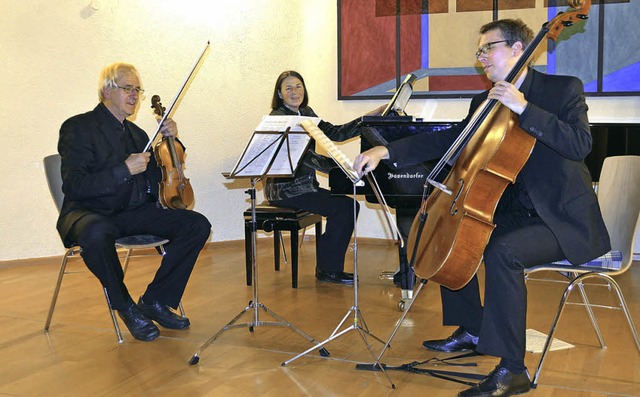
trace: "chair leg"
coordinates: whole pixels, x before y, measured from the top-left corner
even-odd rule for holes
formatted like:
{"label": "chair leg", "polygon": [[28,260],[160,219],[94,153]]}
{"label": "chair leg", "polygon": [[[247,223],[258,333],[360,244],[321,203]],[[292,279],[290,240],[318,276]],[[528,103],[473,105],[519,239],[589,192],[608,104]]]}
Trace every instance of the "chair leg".
{"label": "chair leg", "polygon": [[114,311],[112,308],[108,292],[106,287],[103,287],[103,289],[108,307],[111,317],[115,332],[116,332],[117,340],[119,344],[123,343],[123,339],[121,331]]}
{"label": "chair leg", "polygon": [[280,230],[274,230],[273,245],[274,243],[274,267],[275,271],[279,271],[280,269],[280,241],[282,241],[282,235]]}
{"label": "chair leg", "polygon": [[637,348],[640,353],[640,340],[623,295],[618,283],[610,276],[602,273],[584,273],[571,281],[565,290],[555,317],[553,321],[540,359],[530,386],[536,388],[541,369],[552,342],[558,322],[566,304],[568,297],[575,286],[582,289],[583,281],[589,278],[599,278],[608,282],[616,292],[620,305],[621,309],[624,313]]}
{"label": "chair leg", "polygon": [[318,254],[319,250],[319,242],[320,238],[322,235],[322,222],[320,221],[315,224],[315,238],[316,258],[316,267],[318,262],[317,259]]}
{"label": "chair leg", "polygon": [[291,255],[292,261],[291,259],[292,288],[297,288],[298,280],[298,234],[297,230],[293,230],[290,232],[291,244]]}
{"label": "chair leg", "polygon": [[62,260],[55,288],[53,294],[50,306],[44,328],[45,332],[49,330],[50,325],[57,301],[58,296],[60,289],[62,280],[66,270],[66,266],[69,258],[73,254],[77,247],[70,247],[65,253]]}
{"label": "chair leg", "polygon": [[125,259],[123,266],[123,274],[127,274],[126,273],[128,266],[132,253],[133,249],[128,249],[126,254]]}
{"label": "chair leg", "polygon": [[553,321],[549,332],[539,361],[531,383],[531,388],[536,388],[538,379],[544,362],[547,354],[549,350],[554,337],[555,332],[557,325],[565,306],[568,297],[576,284],[581,281],[581,276],[575,279],[569,283],[564,292],[562,297],[557,311]]}
{"label": "chair leg", "polygon": [[245,222],[245,247],[246,269],[246,285],[251,287],[252,283],[252,258],[253,254],[252,251],[251,230],[250,223]]}
{"label": "chair leg", "polygon": [[595,333],[597,337],[600,344],[601,348],[606,348],[606,345],[596,318],[592,308],[588,297],[584,288],[584,285],[581,281],[578,285],[578,289],[580,293],[581,297]]}
{"label": "chair leg", "polygon": [[610,284],[616,292],[621,308],[624,313],[626,318],[637,348],[640,353],[640,341],[637,330],[631,317],[626,301],[618,284],[613,278],[607,275],[602,274],[599,276],[607,278]]}
{"label": "chair leg", "polygon": [[281,249],[282,247],[283,259],[284,263],[286,264],[290,263],[288,261],[286,249],[283,238],[282,237],[282,232],[279,230],[278,229],[280,243]]}

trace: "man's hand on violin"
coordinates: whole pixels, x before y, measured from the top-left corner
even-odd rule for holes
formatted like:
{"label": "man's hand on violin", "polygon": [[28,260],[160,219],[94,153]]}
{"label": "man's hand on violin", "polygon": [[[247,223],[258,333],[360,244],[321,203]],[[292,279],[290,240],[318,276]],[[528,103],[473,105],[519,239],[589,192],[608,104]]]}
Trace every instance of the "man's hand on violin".
{"label": "man's hand on violin", "polygon": [[359,177],[363,177],[367,173],[373,171],[378,165],[381,160],[389,158],[389,153],[386,147],[382,146],[376,146],[362,153],[357,156],[354,162],[354,169],[358,172]]}
{"label": "man's hand on violin", "polygon": [[167,118],[163,123],[160,129],[160,133],[165,137],[169,137],[171,136],[175,137],[177,135],[178,131],[176,122],[171,119]]}
{"label": "man's hand on violin", "polygon": [[516,88],[516,86],[505,81],[497,81],[494,85],[490,91],[489,90],[488,98],[497,100],[514,112],[519,115],[524,111],[528,103],[524,96],[524,94]]}
{"label": "man's hand on violin", "polygon": [[145,171],[150,160],[151,152],[144,152],[142,153],[133,153],[129,155],[125,162],[131,175],[139,174]]}

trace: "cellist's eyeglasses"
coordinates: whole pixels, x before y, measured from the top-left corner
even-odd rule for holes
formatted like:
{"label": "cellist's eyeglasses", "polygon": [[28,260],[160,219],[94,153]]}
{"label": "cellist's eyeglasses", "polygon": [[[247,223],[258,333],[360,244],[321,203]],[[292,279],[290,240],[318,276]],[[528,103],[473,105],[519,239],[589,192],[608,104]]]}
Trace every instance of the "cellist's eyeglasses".
{"label": "cellist's eyeglasses", "polygon": [[475,54],[476,58],[478,58],[482,55],[486,55],[490,53],[493,48],[494,45],[500,43],[505,43],[509,41],[507,40],[499,40],[501,41],[496,41],[487,43],[482,46],[477,50]]}
{"label": "cellist's eyeglasses", "polygon": [[134,91],[139,94],[144,94],[145,90],[139,87],[135,87],[130,85],[122,86],[115,85],[117,86],[115,87],[122,89],[126,94],[130,94],[134,92]]}

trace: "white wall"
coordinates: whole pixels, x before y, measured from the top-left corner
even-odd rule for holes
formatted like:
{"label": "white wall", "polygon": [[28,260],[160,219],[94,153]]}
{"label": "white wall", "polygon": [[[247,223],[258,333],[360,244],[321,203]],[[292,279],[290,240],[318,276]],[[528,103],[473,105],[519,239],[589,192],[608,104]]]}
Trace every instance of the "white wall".
{"label": "white wall", "polygon": [[[0,198],[3,208],[0,212],[0,261],[58,255],[63,251],[55,227],[57,213],[48,193],[42,163],[43,156],[56,152],[59,125],[69,116],[92,109],[97,103],[97,74],[103,66],[114,61],[128,61],[138,66],[147,93],[134,121],[151,133],[155,122],[148,104],[152,94],[159,94],[166,106],[171,101],[207,40],[211,40],[211,50],[174,115],[188,150],[186,173],[196,193],[196,209],[206,215],[214,225],[212,241],[243,239],[242,211],[247,207],[246,181],[229,182],[223,179],[221,172],[230,170],[261,116],[268,113],[275,78],[284,69],[296,69],[304,75],[312,98],[311,105],[320,116],[334,123],[346,122],[379,105],[381,101],[337,101],[336,73],[337,69],[336,2],[325,0],[247,0],[231,2],[220,0],[0,0],[0,51],[1,67],[0,128],[5,142],[4,161],[0,161]],[[640,100],[636,98],[589,99],[592,120],[640,120]],[[438,120],[458,120],[466,114],[468,100],[413,100],[409,112]],[[358,226],[359,236],[382,237],[387,235],[376,210],[364,208]],[[350,142],[342,147],[353,156],[358,152],[359,142]]]}

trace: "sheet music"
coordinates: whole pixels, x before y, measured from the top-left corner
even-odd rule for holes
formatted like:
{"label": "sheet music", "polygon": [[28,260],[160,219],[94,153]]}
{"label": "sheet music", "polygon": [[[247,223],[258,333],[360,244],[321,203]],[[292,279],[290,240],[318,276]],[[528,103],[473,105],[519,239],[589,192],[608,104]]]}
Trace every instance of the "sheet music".
{"label": "sheet music", "polygon": [[320,119],[316,117],[292,116],[264,116],[260,123],[257,127],[242,155],[236,164],[231,174],[234,177],[265,176],[291,176],[305,153],[311,138],[299,124],[303,119],[314,125],[319,123]]}
{"label": "sheet music", "polygon": [[353,167],[353,162],[315,125],[311,121],[303,120],[300,124],[328,153],[346,174],[354,183],[359,181],[360,179],[357,172]]}
{"label": "sheet music", "polygon": [[[357,171],[353,168],[353,162],[313,123],[306,121],[302,121],[301,124],[303,127],[329,154],[353,183],[360,186],[365,184],[358,175]],[[385,213],[385,218],[392,232],[396,235],[400,242],[401,246],[404,246],[404,241],[395,222],[378,184],[373,174],[367,174],[371,187],[383,208]]]}
{"label": "sheet music", "polygon": [[294,132],[305,132],[305,131],[300,124],[303,120],[310,120],[315,125],[319,124],[320,118],[318,117],[296,116],[277,115],[268,115],[263,117],[263,119],[255,130],[258,131],[262,131],[285,132],[289,127],[289,131]]}
{"label": "sheet music", "polygon": [[289,138],[283,142],[282,146],[268,171],[267,175],[282,175],[293,174],[295,170],[293,167],[298,164],[300,160],[305,153],[311,138],[305,132],[292,132],[290,131],[287,136]]}

